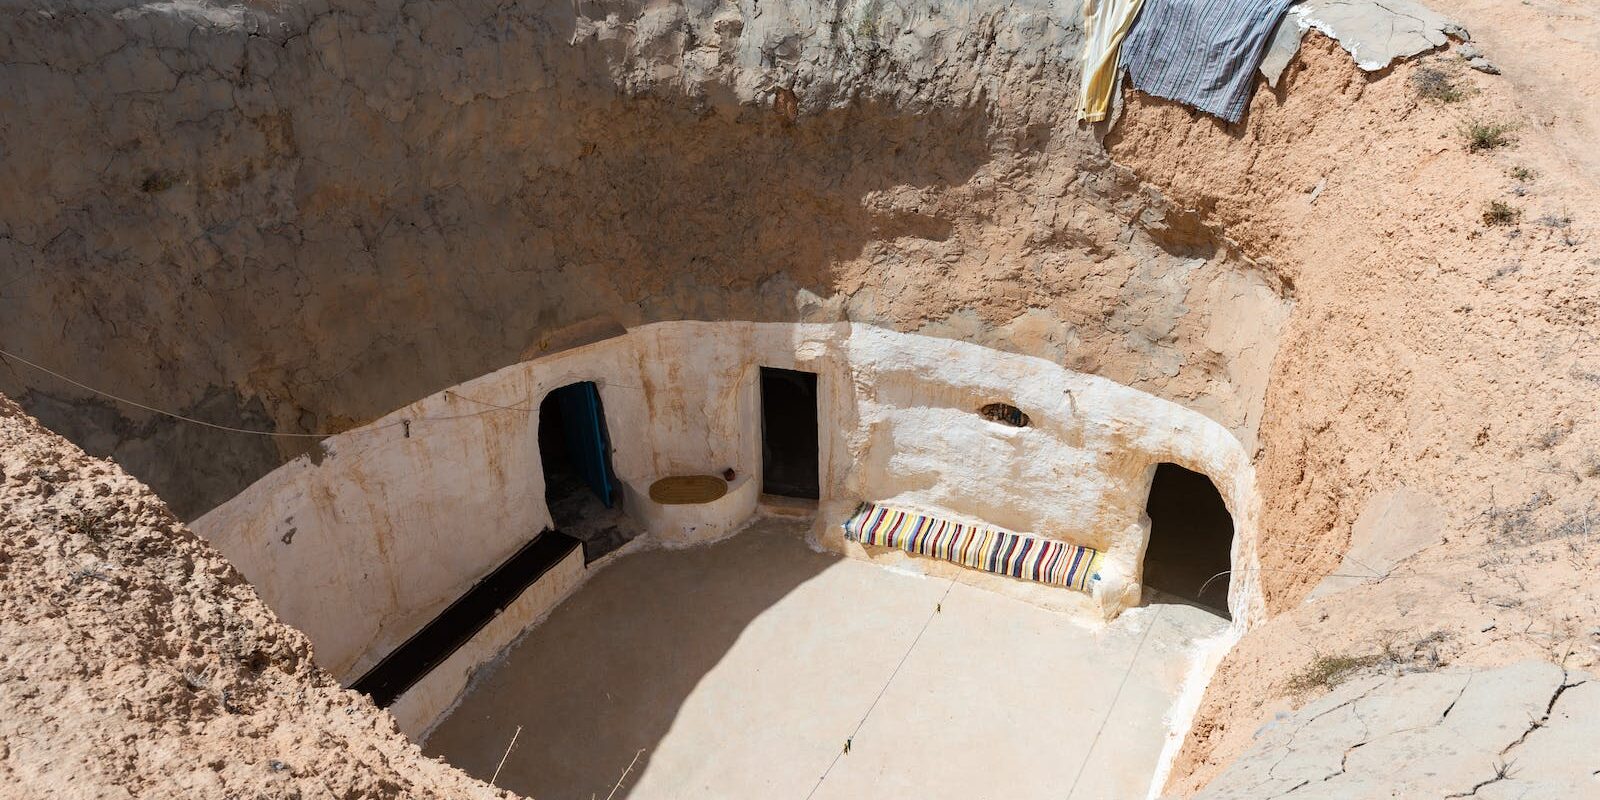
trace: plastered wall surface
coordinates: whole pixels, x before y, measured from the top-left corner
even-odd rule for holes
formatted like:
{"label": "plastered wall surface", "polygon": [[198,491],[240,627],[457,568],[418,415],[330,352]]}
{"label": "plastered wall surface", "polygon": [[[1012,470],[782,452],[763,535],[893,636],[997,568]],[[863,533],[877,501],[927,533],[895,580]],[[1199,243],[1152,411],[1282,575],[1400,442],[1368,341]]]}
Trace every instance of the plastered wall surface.
{"label": "plastered wall surface", "polygon": [[[1095,599],[1107,614],[1138,602],[1137,584],[1148,530],[1144,509],[1155,464],[1167,460],[1211,476],[1236,519],[1235,563],[1250,558],[1251,470],[1245,450],[1228,430],[1199,413],[1105,379],[1074,372],[1038,358],[1002,353],[964,342],[900,334],[860,325],[849,340],[848,359],[856,393],[850,410],[858,419],[851,433],[849,472],[828,517],[842,517],[856,497],[886,502],[1095,547],[1107,553],[1108,561]],[[990,401],[1012,403],[1030,416],[1030,426],[1017,428],[984,420],[974,412]],[[829,541],[845,546],[835,526],[828,526]]]}
{"label": "plastered wall surface", "polygon": [[415,741],[424,739],[426,730],[446,712],[469,684],[477,669],[519,638],[524,631],[539,622],[581,585],[586,572],[582,548],[577,548],[522,592],[467,642],[398,697],[387,709],[401,730]]}
{"label": "plastered wall surface", "polygon": [[[537,449],[537,405],[547,392],[576,381],[593,380],[599,387],[619,479],[633,500],[660,476],[737,471],[735,490],[697,529],[679,506],[669,516],[646,508],[629,508],[664,545],[690,545],[727,535],[754,510],[761,465],[758,371],[762,365],[817,372],[822,496],[815,530],[822,544],[860,556],[903,561],[905,554],[869,553],[843,543],[837,525],[866,499],[1098,547],[1110,556],[1094,600],[1106,614],[1138,600],[1139,566],[1147,534],[1142,508],[1156,462],[1171,461],[1210,475],[1235,515],[1235,564],[1252,560],[1254,507],[1250,462],[1238,441],[1219,423],[1169,401],[1040,359],[943,339],[854,324],[671,322],[644,326],[614,338],[504,368],[391,413],[369,426],[331,438],[319,460],[304,456],[281,467],[196,522],[194,527],[223,550],[279,613],[313,637],[321,664],[347,681],[359,675],[550,522]],[[975,413],[987,402],[1012,402],[1031,416],[1030,427],[1012,429]],[[1235,617],[1255,614],[1248,570],[1233,590]],[[958,567],[919,564],[934,572]]]}

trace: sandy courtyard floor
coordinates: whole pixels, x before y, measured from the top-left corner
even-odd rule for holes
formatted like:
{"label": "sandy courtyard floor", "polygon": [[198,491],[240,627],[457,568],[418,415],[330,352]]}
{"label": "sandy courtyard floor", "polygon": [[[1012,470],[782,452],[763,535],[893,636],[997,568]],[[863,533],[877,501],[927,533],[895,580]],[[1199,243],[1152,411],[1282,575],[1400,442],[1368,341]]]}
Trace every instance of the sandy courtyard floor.
{"label": "sandy courtyard floor", "polygon": [[[1156,604],[1128,612],[1105,628],[995,593],[812,551],[803,541],[803,523],[764,519],[729,541],[690,550],[653,550],[625,556],[598,574],[504,656],[429,737],[424,749],[487,781],[519,724],[524,728],[496,783],[539,800],[604,799],[639,751],[644,751],[616,797],[659,798],[1141,798],[1165,741],[1164,715],[1176,695],[1192,642],[1222,630],[1225,621],[1188,605]],[[850,754],[840,753],[854,730]]]}

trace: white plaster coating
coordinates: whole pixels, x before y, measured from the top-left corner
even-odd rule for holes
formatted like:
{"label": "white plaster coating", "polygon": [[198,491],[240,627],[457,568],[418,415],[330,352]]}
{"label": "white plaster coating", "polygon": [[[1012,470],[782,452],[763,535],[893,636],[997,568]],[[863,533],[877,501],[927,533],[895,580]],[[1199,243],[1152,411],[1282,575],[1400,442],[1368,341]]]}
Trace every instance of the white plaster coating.
{"label": "white plaster coating", "polygon": [[1426,547],[1440,541],[1445,515],[1437,501],[1429,494],[1402,485],[1376,494],[1366,502],[1353,525],[1350,544],[1338,568],[1323,578],[1304,601],[1311,602],[1363,583],[1384,580],[1400,564]]}
{"label": "white plaster coating", "polygon": [[[389,710],[397,719],[397,724],[413,741],[424,742],[435,728],[456,709],[488,673],[492,673],[505,658],[560,605],[577,592],[597,573],[625,556],[653,548],[659,544],[646,537],[637,537],[585,566],[581,550],[577,555],[574,573],[565,571],[569,565],[563,562],[559,574],[551,580],[542,579],[535,584],[547,587],[532,595],[533,586],[515,601],[521,608],[514,611],[509,608],[501,615],[514,614],[503,627],[498,626],[498,619],[474,636],[461,650],[472,650],[460,660],[467,667],[466,680],[449,695],[441,685],[438,690],[427,690],[428,696],[407,700],[416,687],[397,699]],[[417,684],[421,686],[433,680],[431,673]],[[413,708],[402,708],[402,704],[415,704]]]}
{"label": "white plaster coating", "polygon": [[1184,740],[1198,711],[1207,686],[1223,658],[1246,632],[1248,626],[1236,617],[1233,623],[1216,635],[1196,641],[1186,661],[1186,671],[1177,696],[1162,719],[1167,729],[1163,747],[1147,791],[1147,800],[1157,800],[1160,796],[1183,745]]}
{"label": "white plaster coating", "polygon": [[1258,69],[1270,87],[1276,88],[1281,77],[1288,64],[1298,52],[1305,32],[1307,28],[1300,7],[1291,7],[1280,21],[1268,45]]}
{"label": "white plaster coating", "polygon": [[491,661],[530,628],[536,625],[581,585],[586,574],[582,547],[575,549],[532,584],[526,588],[468,641],[398,697],[388,708],[401,731],[418,741],[456,703],[481,666]]}
{"label": "white plaster coating", "polygon": [[760,495],[760,485],[747,475],[740,475],[730,486],[723,496],[705,503],[663,504],[655,502],[649,495],[648,487],[640,487],[625,481],[623,487],[625,494],[624,508],[657,541],[667,546],[686,545],[718,540],[734,533],[755,513]]}
{"label": "white plaster coating", "polygon": [[[613,465],[630,503],[659,476],[736,471],[743,481],[726,507],[696,530],[639,502],[629,507],[663,543],[688,544],[724,536],[755,509],[761,469],[758,368],[765,365],[818,373],[821,482],[815,537],[832,549],[893,564],[912,556],[847,548],[837,526],[865,499],[1101,548],[1110,562],[1095,598],[1107,616],[1137,601],[1147,526],[1142,512],[1156,462],[1169,461],[1212,477],[1235,520],[1231,608],[1238,627],[1260,617],[1253,546],[1258,509],[1247,452],[1224,426],[1193,410],[1052,362],[960,342],[848,323],[817,324],[668,322],[631,329],[625,335],[511,366],[411,404],[364,427],[330,438],[320,464],[304,457],[281,467],[193,524],[225,553],[283,618],[312,637],[320,664],[344,680],[356,678],[550,522],[537,447],[537,404],[550,391],[578,380],[597,383],[613,447]],[[992,401],[1012,402],[1031,416],[1031,426],[1020,430],[984,420],[974,410]],[[997,587],[1014,581],[925,560],[924,571]],[[402,418],[413,420],[409,439],[398,428],[371,430]]]}
{"label": "white plaster coating", "polygon": [[1464,40],[1470,37],[1464,27],[1413,0],[1305,0],[1292,8],[1275,33],[1261,67],[1262,72],[1274,86],[1283,69],[1298,50],[1301,34],[1313,28],[1336,40],[1352,57],[1359,68],[1369,72],[1384,69],[1397,59],[1407,58],[1446,45],[1451,36]]}
{"label": "white plaster coating", "polygon": [[[346,682],[359,676],[550,523],[537,447],[537,404],[549,391],[572,382],[597,379],[608,413],[641,415],[638,390],[604,383],[607,376],[628,374],[630,351],[608,341],[540,359],[538,369],[509,368],[423,399],[365,426],[325,440],[326,455],[318,464],[305,456],[282,466],[195,523],[195,529],[231,557],[276,612],[313,639],[319,664]],[[633,469],[634,447],[618,447],[617,460]],[[409,438],[400,427],[374,429],[399,420],[412,420]]]}

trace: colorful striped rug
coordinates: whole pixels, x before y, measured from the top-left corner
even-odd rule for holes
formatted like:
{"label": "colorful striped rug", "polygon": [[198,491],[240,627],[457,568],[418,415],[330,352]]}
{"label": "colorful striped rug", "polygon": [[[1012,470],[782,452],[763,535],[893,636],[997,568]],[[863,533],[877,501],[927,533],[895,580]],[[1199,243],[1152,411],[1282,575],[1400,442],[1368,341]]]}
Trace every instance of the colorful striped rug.
{"label": "colorful striped rug", "polygon": [[965,525],[880,505],[865,503],[842,525],[847,539],[868,545],[897,548],[908,552],[942,559],[973,568],[1033,581],[1086,590],[1099,579],[1098,570],[1105,555],[1094,549],[1043,538],[975,525]]}

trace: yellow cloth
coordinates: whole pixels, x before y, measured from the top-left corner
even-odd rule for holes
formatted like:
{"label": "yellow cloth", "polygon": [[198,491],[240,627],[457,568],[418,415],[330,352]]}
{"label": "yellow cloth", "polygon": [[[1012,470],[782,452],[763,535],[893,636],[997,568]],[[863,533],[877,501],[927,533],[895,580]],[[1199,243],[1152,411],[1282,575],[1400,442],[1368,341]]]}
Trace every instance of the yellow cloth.
{"label": "yellow cloth", "polygon": [[1107,116],[1117,76],[1119,47],[1141,9],[1143,0],[1086,0],[1084,7],[1084,30],[1085,34],[1080,91],[1079,118],[1090,122],[1101,122]]}

